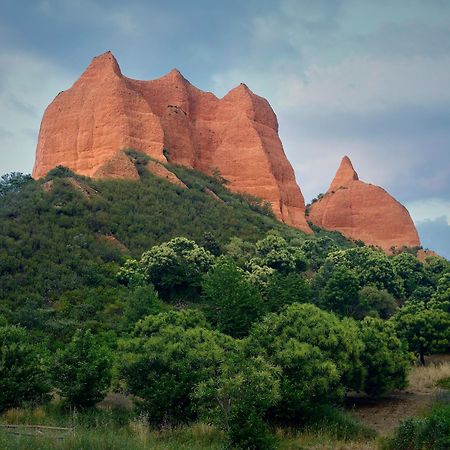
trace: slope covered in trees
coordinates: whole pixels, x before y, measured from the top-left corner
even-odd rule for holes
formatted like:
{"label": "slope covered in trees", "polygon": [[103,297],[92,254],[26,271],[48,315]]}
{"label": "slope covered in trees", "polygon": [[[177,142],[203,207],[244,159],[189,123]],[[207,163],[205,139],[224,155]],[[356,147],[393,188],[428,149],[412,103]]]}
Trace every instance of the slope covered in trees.
{"label": "slope covered in trees", "polygon": [[212,178],[178,167],[169,167],[188,188],[156,178],[145,170],[145,160],[134,158],[141,175],[141,182],[85,179],[59,167],[39,182],[14,173],[1,182],[0,235],[0,388],[0,410],[32,402],[46,402],[50,392],[58,392],[65,404],[88,410],[112,388],[135,397],[135,413],[154,425],[189,423],[200,419],[224,431],[228,444],[240,448],[270,449],[277,445],[272,429],[278,424],[306,425],[317,412],[342,405],[348,392],[361,391],[374,398],[405,387],[413,356],[423,362],[428,354],[450,351],[450,267],[447,261],[433,256],[422,263],[408,251],[390,257],[378,250],[348,242],[341,235],[318,231],[311,237],[277,222],[263,203],[229,193],[219,176]]}

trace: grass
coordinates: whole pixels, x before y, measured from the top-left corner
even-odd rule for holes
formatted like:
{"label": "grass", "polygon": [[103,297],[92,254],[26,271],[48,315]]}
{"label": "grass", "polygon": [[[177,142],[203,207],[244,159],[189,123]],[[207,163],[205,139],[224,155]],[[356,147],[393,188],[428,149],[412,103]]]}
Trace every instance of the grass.
{"label": "grass", "polygon": [[[435,389],[436,385],[442,381],[440,380],[450,379],[450,361],[443,361],[441,362],[433,362],[425,366],[418,366],[410,373],[408,389],[417,392],[428,392]],[[438,386],[444,388],[444,386]]]}
{"label": "grass", "polygon": [[436,386],[442,389],[450,390],[450,377],[440,378],[436,383]]}
{"label": "grass", "polygon": [[[139,450],[212,450],[225,448],[226,439],[223,433],[210,425],[199,423],[171,428],[153,429],[149,427],[145,417],[137,417],[130,411],[122,409],[99,409],[80,412],[66,410],[57,403],[52,403],[43,407],[12,409],[5,412],[0,418],[2,424],[33,424],[69,427],[75,424],[75,432],[66,434],[63,439],[54,439],[46,431],[40,436],[11,435],[0,429],[0,450],[38,449],[53,450]],[[343,411],[332,407],[326,407],[316,411],[316,413],[302,429],[284,428],[279,427],[274,430],[279,450],[298,449],[366,449],[371,450],[377,448],[373,433]]]}

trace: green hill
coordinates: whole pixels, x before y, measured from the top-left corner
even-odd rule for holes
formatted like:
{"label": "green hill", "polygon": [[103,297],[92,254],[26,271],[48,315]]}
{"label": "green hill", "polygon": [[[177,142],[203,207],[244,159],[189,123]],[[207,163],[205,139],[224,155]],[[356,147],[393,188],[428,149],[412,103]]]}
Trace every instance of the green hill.
{"label": "green hill", "polygon": [[313,236],[308,236],[275,220],[269,208],[254,198],[231,193],[219,178],[213,178],[192,170],[176,166],[169,167],[189,188],[184,189],[154,176],[144,169],[145,159],[135,158],[141,177],[140,182],[117,180],[95,180],[79,176],[64,168],[53,169],[45,179],[37,180],[17,175],[4,178],[1,189],[0,216],[0,314],[7,309],[25,307],[31,311],[57,300],[62,293],[83,287],[116,286],[114,272],[126,256],[136,257],[153,246],[177,236],[184,236],[204,245],[205,239],[214,240],[220,249],[234,236],[254,243],[271,230],[275,230],[288,241],[311,239],[328,235],[342,248],[351,244],[339,234],[320,231]]}

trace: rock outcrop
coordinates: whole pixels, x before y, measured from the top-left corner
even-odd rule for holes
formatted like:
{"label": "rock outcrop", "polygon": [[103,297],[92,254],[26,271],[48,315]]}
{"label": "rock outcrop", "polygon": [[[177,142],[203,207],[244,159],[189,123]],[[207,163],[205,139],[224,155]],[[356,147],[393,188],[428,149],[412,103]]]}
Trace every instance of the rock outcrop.
{"label": "rock outcrop", "polygon": [[355,240],[360,240],[367,244],[381,247],[385,252],[389,253],[393,247],[398,248],[405,247],[415,247],[421,245],[416,229],[407,209],[383,189],[377,186],[360,181],[349,158],[345,156],[326,194],[309,207],[309,220],[316,225],[329,230],[339,231],[345,236]]}
{"label": "rock outcrop", "polygon": [[256,95],[246,86],[242,84],[220,99],[210,93],[201,91],[192,85],[176,70],[156,80],[140,81],[124,77],[113,55],[109,51],[95,58],[82,75],[70,89],[59,94],[45,111],[40,130],[33,176],[39,178],[58,165],[63,165],[80,174],[96,177],[136,178],[136,174],[118,151],[127,148],[133,148],[146,154],[158,161],[180,164],[210,174],[218,170],[223,178],[229,181],[229,188],[234,191],[248,193],[270,202],[277,218],[306,232],[310,232],[304,213],[304,201],[292,168],[285,155],[278,134],[277,118],[266,100]]}

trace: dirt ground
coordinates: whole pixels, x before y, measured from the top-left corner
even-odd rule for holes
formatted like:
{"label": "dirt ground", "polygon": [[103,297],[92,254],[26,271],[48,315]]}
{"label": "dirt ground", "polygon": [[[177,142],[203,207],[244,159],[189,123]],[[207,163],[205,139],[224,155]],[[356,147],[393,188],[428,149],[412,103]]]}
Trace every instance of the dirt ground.
{"label": "dirt ground", "polygon": [[349,397],[347,404],[348,411],[366,425],[376,431],[382,436],[390,434],[406,417],[418,415],[425,411],[439,398],[450,398],[448,391],[437,388],[436,383],[439,379],[450,377],[450,355],[435,355],[428,359],[425,366],[415,366],[409,376],[409,384],[408,388],[381,399],[374,400],[363,396],[353,395]]}

